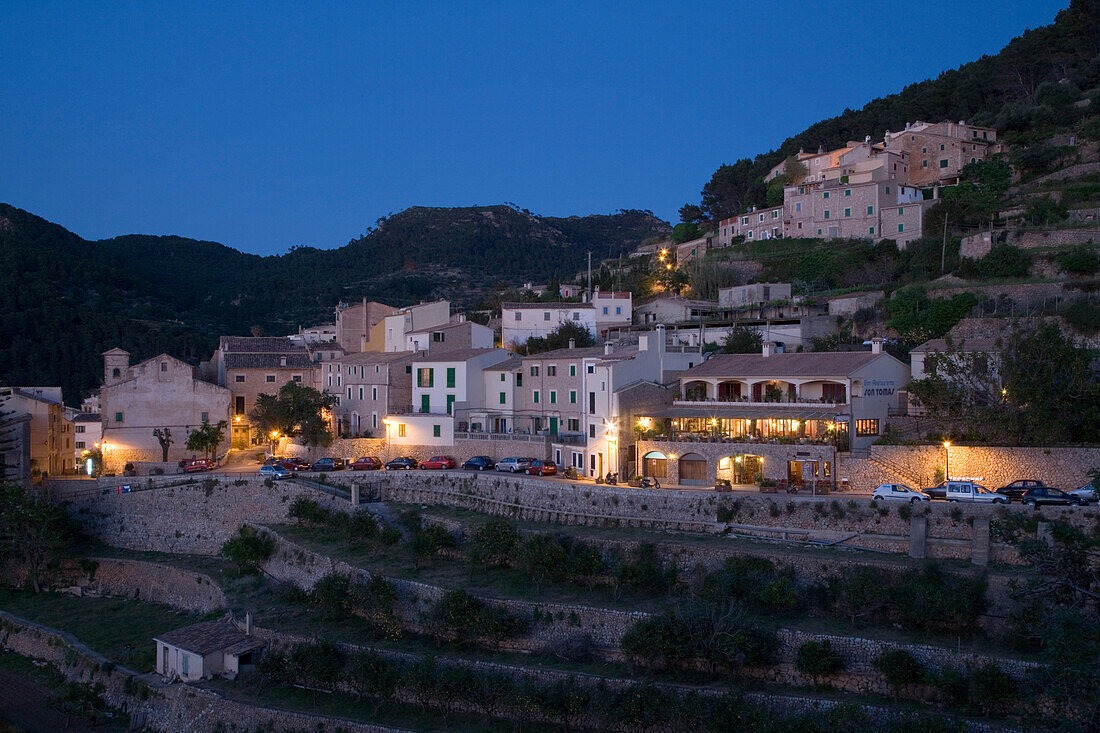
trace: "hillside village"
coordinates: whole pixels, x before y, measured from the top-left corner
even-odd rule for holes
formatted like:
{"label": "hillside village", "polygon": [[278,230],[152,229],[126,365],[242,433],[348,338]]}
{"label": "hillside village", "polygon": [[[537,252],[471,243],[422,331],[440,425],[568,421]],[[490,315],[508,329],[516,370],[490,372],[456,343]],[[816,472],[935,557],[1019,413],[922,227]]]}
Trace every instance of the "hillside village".
{"label": "hillside village", "polygon": [[[90,270],[147,247],[186,264],[195,292],[154,297],[112,285],[75,308],[68,370],[94,359],[97,373],[58,383],[0,386],[0,729],[65,730],[397,732],[419,730],[502,731],[1089,731],[1100,721],[1100,133],[1095,48],[1086,48],[1011,100],[957,120],[923,114],[889,130],[873,123],[895,96],[810,128],[770,153],[722,166],[674,227],[636,209],[587,222],[539,217],[514,206],[411,210],[388,218],[329,260],[318,250],[242,260],[218,245],[124,237]],[[1026,45],[1056,33],[1095,35],[1100,8],[1078,0],[1051,27],[1027,32],[1002,54],[944,74],[960,100],[986,81],[977,70],[1042,52]],[[0,213],[0,244],[63,241],[70,254],[90,243],[26,213]],[[455,246],[429,266],[377,251],[422,226],[416,252]],[[505,263],[521,239],[533,251],[522,269],[472,280],[478,252]],[[203,256],[255,270],[262,298],[235,272],[199,273]],[[108,301],[126,306],[93,326],[79,317]],[[910,110],[957,109],[912,101],[931,81],[902,91]],[[352,273],[309,281],[336,264]],[[39,277],[27,292],[48,292],[54,282]],[[205,318],[193,334],[182,313]],[[229,289],[198,291],[204,277]]]}

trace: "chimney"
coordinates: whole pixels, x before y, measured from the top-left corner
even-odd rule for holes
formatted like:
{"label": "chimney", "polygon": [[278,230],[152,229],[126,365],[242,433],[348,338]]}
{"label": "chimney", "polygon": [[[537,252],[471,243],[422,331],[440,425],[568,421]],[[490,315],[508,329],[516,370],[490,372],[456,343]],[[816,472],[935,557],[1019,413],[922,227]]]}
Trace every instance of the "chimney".
{"label": "chimney", "polygon": [[763,343],[762,354],[765,357],[770,357],[774,352],[774,344],[768,340]]}
{"label": "chimney", "polygon": [[364,333],[360,337],[360,351],[363,352],[367,351],[367,337]]}
{"label": "chimney", "polygon": [[865,135],[865,139],[864,143],[868,145],[871,141],[871,137],[872,136],[868,135],[866,137]]}
{"label": "chimney", "polygon": [[568,348],[571,349],[575,349],[576,347],[576,341],[574,338],[570,338],[568,342]]}
{"label": "chimney", "polygon": [[880,337],[875,337],[871,339],[871,343],[872,347],[871,350],[873,354],[881,354],[883,350],[884,339]]}
{"label": "chimney", "polygon": [[604,355],[611,355],[613,352],[614,343],[610,341],[605,342],[604,349]]}
{"label": "chimney", "polygon": [[253,618],[251,612],[247,612],[245,616],[245,635],[251,636],[253,632]]}
{"label": "chimney", "polygon": [[287,357],[281,355],[280,360],[280,366],[282,367],[286,367],[287,365]]}

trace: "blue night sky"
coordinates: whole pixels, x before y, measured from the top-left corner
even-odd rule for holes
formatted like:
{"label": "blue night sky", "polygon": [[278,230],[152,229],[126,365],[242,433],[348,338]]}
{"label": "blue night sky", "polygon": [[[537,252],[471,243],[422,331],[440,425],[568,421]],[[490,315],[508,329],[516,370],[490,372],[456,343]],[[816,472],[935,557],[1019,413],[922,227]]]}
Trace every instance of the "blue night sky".
{"label": "blue night sky", "polygon": [[280,253],[293,245],[340,247],[385,215],[413,205],[450,206],[512,202],[540,214],[564,216],[642,207],[675,222],[680,204],[697,201],[700,189],[719,165],[764,152],[812,123],[999,49],[1026,28],[1048,24],[1069,0],[934,0],[902,5],[880,2],[691,2],[305,3],[29,2],[5,1],[0,40],[0,200],[50,219],[89,239],[132,233],[183,235],[262,254]]}

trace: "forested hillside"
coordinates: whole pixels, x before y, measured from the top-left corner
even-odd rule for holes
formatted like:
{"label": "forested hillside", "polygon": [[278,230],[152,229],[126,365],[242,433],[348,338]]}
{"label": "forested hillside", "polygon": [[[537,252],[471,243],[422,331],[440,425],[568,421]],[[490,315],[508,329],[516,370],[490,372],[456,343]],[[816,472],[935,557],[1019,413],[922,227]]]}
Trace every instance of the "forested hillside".
{"label": "forested hillside", "polygon": [[283,334],[330,318],[336,302],[366,297],[399,306],[446,296],[462,307],[473,303],[499,281],[515,284],[575,272],[590,248],[598,256],[615,256],[654,235],[669,233],[669,225],[647,212],[629,211],[603,216],[544,218],[507,206],[460,208],[413,208],[382,220],[377,230],[336,250],[297,248],[283,256],[261,257],[239,252],[221,244],[180,238],[131,235],[92,242],[20,209],[0,203],[0,259],[8,265],[0,273],[0,384],[61,384],[70,403],[101,382],[100,352],[117,345],[130,351],[140,360],[164,351],[194,363],[209,356],[220,334],[246,335],[256,328],[268,334]]}
{"label": "forested hillside", "polygon": [[1023,33],[998,53],[941,73],[937,78],[906,86],[901,92],[873,100],[858,110],[846,109],[842,114],[822,121],[783,141],[778,149],[720,167],[702,190],[700,204],[687,203],[680,211],[683,221],[717,221],[742,212],[747,206],[765,206],[765,188],[762,177],[776,165],[801,150],[811,151],[842,147],[848,140],[863,140],[866,134],[879,141],[887,130],[896,131],[913,121],[965,120],[975,125],[996,127],[1009,142],[1024,145],[1040,144],[1054,133],[1084,122],[1100,111],[1100,0],[1072,0],[1069,8],[1059,13],[1053,24]]}

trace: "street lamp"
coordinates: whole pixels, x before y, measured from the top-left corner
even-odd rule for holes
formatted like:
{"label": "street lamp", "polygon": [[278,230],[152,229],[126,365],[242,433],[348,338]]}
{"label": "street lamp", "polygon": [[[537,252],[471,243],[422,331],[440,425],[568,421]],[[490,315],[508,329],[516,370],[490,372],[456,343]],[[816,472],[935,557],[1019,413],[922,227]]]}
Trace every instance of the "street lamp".
{"label": "street lamp", "polygon": [[950,441],[944,441],[943,445],[945,449],[945,481],[950,479],[949,463],[950,459],[950,449],[951,445]]}

